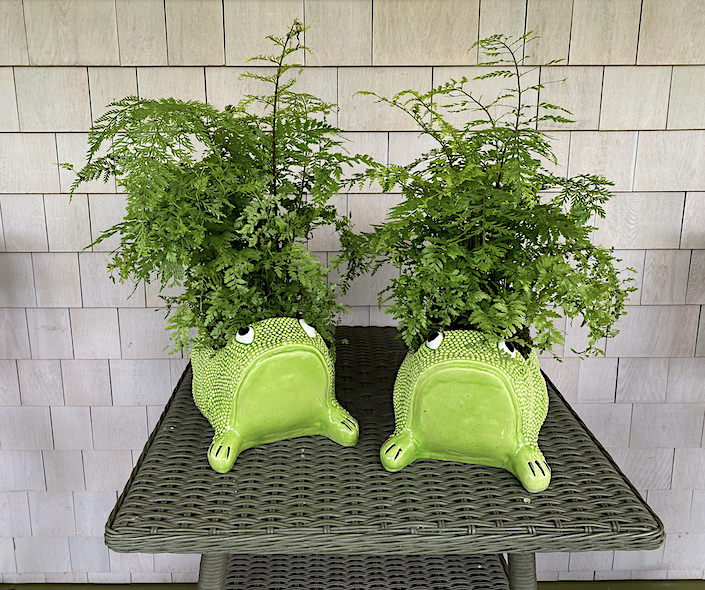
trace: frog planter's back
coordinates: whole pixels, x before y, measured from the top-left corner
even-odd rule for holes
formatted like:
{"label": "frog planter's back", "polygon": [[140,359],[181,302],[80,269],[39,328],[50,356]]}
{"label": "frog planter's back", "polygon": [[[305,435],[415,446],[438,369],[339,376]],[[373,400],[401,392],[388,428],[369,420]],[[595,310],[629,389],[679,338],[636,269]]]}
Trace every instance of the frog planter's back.
{"label": "frog planter's back", "polygon": [[217,472],[224,473],[230,470],[240,452],[256,445],[304,435],[323,435],[344,446],[356,445],[359,427],[353,417],[338,404],[334,391],[334,365],[329,351],[323,339],[305,321],[292,318],[273,318],[258,322],[239,333],[224,348],[216,350],[195,343],[191,356],[193,371],[193,394],[196,405],[213,426],[215,433],[207,454],[210,465]]}
{"label": "frog planter's back", "polygon": [[380,459],[388,471],[398,471],[418,459],[439,459],[501,467],[511,471],[530,493],[545,490],[550,481],[551,472],[538,445],[538,434],[547,414],[548,404],[547,388],[539,368],[538,358],[533,350],[525,360],[510,343],[493,341],[476,331],[455,330],[435,335],[415,352],[410,352],[399,369],[394,388],[395,433],[381,446]]}

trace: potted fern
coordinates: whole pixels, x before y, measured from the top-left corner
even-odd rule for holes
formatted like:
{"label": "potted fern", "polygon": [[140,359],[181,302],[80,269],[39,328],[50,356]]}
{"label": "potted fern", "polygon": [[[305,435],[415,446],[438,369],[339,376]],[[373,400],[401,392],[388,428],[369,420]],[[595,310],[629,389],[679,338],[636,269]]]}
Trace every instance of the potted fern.
{"label": "potted fern", "polygon": [[132,96],[111,104],[109,110],[95,122],[90,132],[87,162],[77,173],[72,192],[84,181],[113,176],[127,195],[127,213],[121,222],[104,232],[95,243],[117,234],[121,240],[107,267],[121,280],[157,281],[162,289],[178,287],[178,294],[164,295],[176,350],[192,345],[193,391],[196,404],[216,431],[206,456],[215,471],[230,471],[239,452],[254,445],[301,435],[322,434],[345,446],[357,443],[358,424],[335,400],[332,349],[334,321],[344,309],[337,301],[335,287],[327,283],[327,271],[305,245],[314,228],[330,224],[343,230],[348,220],[339,216],[329,199],[345,185],[344,169],[352,164],[371,163],[369,157],[348,155],[336,130],[326,119],[336,106],[292,89],[302,66],[291,61],[306,48],[300,41],[304,28],[297,20],[283,37],[269,36],[278,53],[252,58],[271,66],[269,73],[244,73],[271,89],[267,94],[247,96],[240,104],[220,110],[206,103],[171,99],[147,100]]}
{"label": "potted fern", "polygon": [[603,204],[608,200],[610,182],[598,175],[556,176],[542,162],[556,161],[546,134],[536,128],[541,121],[567,122],[567,110],[536,100],[542,85],[524,83],[531,71],[521,67],[517,55],[531,38],[528,34],[514,40],[498,34],[477,43],[490,60],[482,65],[491,67],[476,81],[499,78],[510,84],[495,100],[486,103],[469,88],[479,83],[455,78],[426,92],[403,91],[390,98],[364,92],[407,113],[437,145],[408,165],[373,166],[365,174],[381,182],[386,191],[398,186],[406,200],[391,209],[387,222],[360,236],[347,232],[344,238],[352,274],[391,263],[400,273],[379,296],[380,303],[389,302],[403,339],[412,349],[399,370],[394,391],[396,430],[380,449],[382,464],[395,472],[417,459],[437,458],[504,467],[516,475],[526,489],[535,493],[548,487],[551,471],[538,445],[538,434],[547,412],[548,401],[545,381],[540,372],[537,355],[565,338],[553,321],[562,313],[569,318],[581,318],[589,333],[589,344],[583,355],[596,351],[598,339],[615,335],[614,321],[624,313],[625,300],[631,290],[620,282],[613,252],[590,242],[593,216],[604,216]]}

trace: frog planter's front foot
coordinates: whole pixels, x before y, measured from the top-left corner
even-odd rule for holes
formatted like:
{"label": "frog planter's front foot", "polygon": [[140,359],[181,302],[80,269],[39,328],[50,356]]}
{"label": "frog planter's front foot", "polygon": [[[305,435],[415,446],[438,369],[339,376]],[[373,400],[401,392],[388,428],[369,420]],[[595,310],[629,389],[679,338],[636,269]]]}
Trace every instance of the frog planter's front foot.
{"label": "frog planter's front foot", "polygon": [[241,437],[233,431],[227,431],[226,433],[214,436],[212,443],[209,448],[207,454],[208,461],[215,472],[222,473],[226,473],[231,470],[240,451],[241,441]]}
{"label": "frog planter's front foot", "polygon": [[322,434],[342,446],[353,446],[358,442],[359,432],[359,427],[357,421],[345,410],[336,404],[329,409]]}
{"label": "frog planter's front foot", "polygon": [[533,449],[527,446],[521,446],[510,463],[510,470],[519,480],[527,491],[534,493],[544,491],[549,485],[551,478],[551,471],[541,451],[537,449]]}
{"label": "frog planter's front foot", "polygon": [[411,432],[409,430],[405,430],[389,437],[382,446],[380,450],[380,459],[385,469],[391,472],[395,472],[400,470],[408,465],[418,458],[417,450],[414,444]]}

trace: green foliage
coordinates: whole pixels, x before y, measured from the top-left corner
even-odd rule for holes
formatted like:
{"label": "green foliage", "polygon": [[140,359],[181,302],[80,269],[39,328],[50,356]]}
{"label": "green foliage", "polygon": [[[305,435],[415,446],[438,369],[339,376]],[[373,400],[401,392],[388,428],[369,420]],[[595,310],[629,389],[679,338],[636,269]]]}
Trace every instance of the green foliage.
{"label": "green foliage", "polygon": [[122,221],[102,234],[94,244],[119,233],[120,245],[113,254],[108,268],[121,280],[158,281],[162,289],[177,286],[182,294],[164,297],[171,313],[170,326],[176,347],[184,347],[192,340],[191,329],[196,327],[207,345],[222,347],[239,328],[268,317],[301,316],[330,341],[332,325],[344,308],[337,302],[335,287],[326,283],[327,271],[304,245],[314,228],[330,224],[343,230],[348,219],[339,217],[329,198],[349,182],[343,175],[346,167],[356,163],[372,164],[367,156],[348,156],[336,128],[325,121],[336,107],[311,95],[292,91],[301,65],[285,62],[294,53],[308,50],[298,40],[305,28],[296,20],[285,37],[269,36],[279,54],[254,57],[272,67],[270,73],[244,75],[268,90],[262,95],[249,95],[238,105],[219,110],[205,103],[172,99],[148,100],[132,96],[113,103],[91,128],[86,165],[78,172],[71,193],[86,181],[114,176],[127,197],[127,213]]}
{"label": "green foliage", "polygon": [[[343,240],[353,275],[391,262],[401,273],[379,296],[379,303],[392,300],[390,311],[399,322],[403,340],[412,347],[419,346],[430,332],[452,328],[475,329],[516,342],[524,353],[531,345],[541,351],[563,341],[565,335],[553,324],[561,309],[568,318],[580,317],[589,330],[589,346],[580,354],[595,353],[598,339],[615,334],[614,321],[624,313],[625,298],[632,289],[621,284],[612,250],[590,243],[593,217],[604,217],[603,204],[609,199],[611,182],[600,176],[582,174],[566,179],[549,172],[543,162],[557,162],[547,137],[536,126],[542,121],[569,122],[566,109],[544,102],[536,105],[541,84],[526,86],[524,81],[531,70],[520,68],[517,55],[531,38],[528,34],[513,41],[500,34],[477,42],[494,68],[474,79],[502,78],[513,84],[495,100],[485,104],[469,90],[467,78],[454,79],[427,92],[403,91],[390,98],[364,92],[407,113],[438,145],[408,165],[370,166],[365,176],[380,181],[385,191],[399,186],[406,200],[392,209],[388,221],[367,234],[355,235],[346,230]],[[462,124],[452,123],[463,115],[470,120]]]}

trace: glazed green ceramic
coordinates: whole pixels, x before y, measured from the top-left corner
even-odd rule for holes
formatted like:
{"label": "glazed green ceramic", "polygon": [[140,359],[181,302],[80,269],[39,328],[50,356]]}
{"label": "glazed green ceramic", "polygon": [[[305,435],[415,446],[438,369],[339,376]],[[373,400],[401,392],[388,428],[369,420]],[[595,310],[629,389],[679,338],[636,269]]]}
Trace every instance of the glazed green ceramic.
{"label": "glazed green ceramic", "polygon": [[546,384],[541,374],[537,356],[533,350],[525,360],[509,342],[492,340],[477,331],[455,330],[434,335],[415,352],[408,353],[397,374],[393,396],[396,426],[395,433],[381,446],[380,455],[383,466],[390,471],[398,471],[418,459],[437,459],[485,465],[507,469],[517,477],[528,492],[540,492],[547,488],[552,474],[538,445],[538,434],[547,414],[548,400]]}
{"label": "glazed green ceramic", "polygon": [[291,318],[273,318],[258,322],[240,331],[224,348],[216,350],[198,344],[194,345],[191,357],[193,372],[193,394],[196,405],[213,426],[215,433],[207,454],[210,465],[216,472],[225,473],[231,469],[239,453],[253,446],[305,435],[323,435],[344,446],[356,445],[358,437],[358,423],[337,402],[334,391],[334,365],[329,351],[322,337],[304,321]]}

